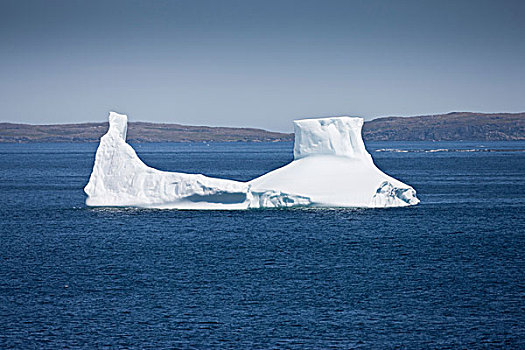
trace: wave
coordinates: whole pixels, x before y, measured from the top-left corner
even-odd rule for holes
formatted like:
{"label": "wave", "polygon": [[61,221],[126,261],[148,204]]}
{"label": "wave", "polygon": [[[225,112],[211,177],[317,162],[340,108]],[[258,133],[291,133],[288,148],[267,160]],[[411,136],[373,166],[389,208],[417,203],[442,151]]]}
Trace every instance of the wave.
{"label": "wave", "polygon": [[385,148],[374,150],[374,152],[381,152],[404,153],[427,153],[450,152],[455,152],[453,153],[460,152],[525,152],[525,149],[493,149],[483,148],[461,149],[448,149],[444,148],[434,149],[407,149]]}
{"label": "wave", "polygon": [[411,150],[392,149],[377,149],[379,150],[375,150],[375,152],[391,152],[404,153],[411,152]]}

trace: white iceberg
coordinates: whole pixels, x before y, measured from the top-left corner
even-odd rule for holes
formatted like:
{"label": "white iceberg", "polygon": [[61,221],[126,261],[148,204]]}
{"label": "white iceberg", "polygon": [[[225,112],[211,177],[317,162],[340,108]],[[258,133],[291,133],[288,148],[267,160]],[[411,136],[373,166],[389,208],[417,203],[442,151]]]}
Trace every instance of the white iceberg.
{"label": "white iceberg", "polygon": [[87,206],[108,206],[186,209],[238,209],[306,206],[329,207],[388,207],[416,205],[419,201],[413,188],[381,172],[374,164],[364,145],[361,135],[363,120],[359,118],[341,117],[299,120],[294,122],[295,132],[294,161],[287,165],[248,182],[242,182],[208,177],[204,175],[162,171],[149,167],[141,161],[132,147],[126,143],[127,116],[110,112],[108,132],[101,138],[96,154],[94,167],[88,183],[84,190],[88,196],[86,202]]}
{"label": "white iceberg", "polygon": [[366,150],[361,134],[363,123],[363,118],[339,117],[332,118],[308,119],[294,121],[295,142],[294,147],[294,161],[287,165],[251,181],[252,190],[262,190],[269,189],[298,194],[309,198],[311,202],[318,206],[333,207],[388,207],[413,205],[419,203],[413,188],[385,174],[376,167],[370,155]]}

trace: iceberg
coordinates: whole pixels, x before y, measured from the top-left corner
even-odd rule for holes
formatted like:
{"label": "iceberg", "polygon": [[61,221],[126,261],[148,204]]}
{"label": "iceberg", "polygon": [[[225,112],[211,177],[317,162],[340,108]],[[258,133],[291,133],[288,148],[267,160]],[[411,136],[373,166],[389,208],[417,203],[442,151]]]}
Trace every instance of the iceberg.
{"label": "iceberg", "polygon": [[372,158],[366,150],[361,135],[363,119],[351,117],[338,117],[300,120],[294,121],[295,140],[294,149],[294,159],[291,163],[248,182],[244,182],[208,177],[203,175],[161,171],[147,166],[137,155],[134,149],[126,142],[127,126],[127,116],[113,112],[109,114],[109,129],[101,139],[95,155],[95,161],[89,181],[84,190],[87,195],[86,204],[90,206],[105,207],[113,206],[170,209],[223,209],[276,208],[312,206],[319,207],[393,207],[414,205],[420,203],[413,188],[385,174],[374,165]]}
{"label": "iceberg", "polygon": [[362,127],[364,122],[362,118],[348,117],[335,117],[331,118],[307,119],[294,121],[295,142],[294,147],[294,161],[287,165],[251,181],[252,189],[260,191],[266,189],[282,191],[301,195],[307,197],[318,206],[331,207],[390,207],[414,205],[420,203],[413,188],[387,175],[377,168],[373,162],[371,155],[367,152],[361,135]]}

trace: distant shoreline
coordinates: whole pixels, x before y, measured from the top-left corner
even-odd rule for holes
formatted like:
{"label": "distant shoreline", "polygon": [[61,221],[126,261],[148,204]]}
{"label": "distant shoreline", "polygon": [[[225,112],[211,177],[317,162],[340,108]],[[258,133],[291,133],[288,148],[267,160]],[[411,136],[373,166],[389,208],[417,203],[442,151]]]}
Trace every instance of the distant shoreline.
{"label": "distant shoreline", "polygon": [[[490,113],[454,112],[449,114],[406,117],[384,117],[365,122],[363,129],[363,136],[366,141],[516,141],[525,140],[525,112],[519,113]],[[261,129],[199,126],[192,126],[176,124],[136,122],[130,122],[128,130],[128,141],[132,143],[177,142],[286,142],[293,141],[295,135],[286,133],[274,132]],[[97,143],[108,127],[108,122],[104,123],[89,123],[42,125],[7,123],[0,123],[0,143],[39,143],[50,142]]]}

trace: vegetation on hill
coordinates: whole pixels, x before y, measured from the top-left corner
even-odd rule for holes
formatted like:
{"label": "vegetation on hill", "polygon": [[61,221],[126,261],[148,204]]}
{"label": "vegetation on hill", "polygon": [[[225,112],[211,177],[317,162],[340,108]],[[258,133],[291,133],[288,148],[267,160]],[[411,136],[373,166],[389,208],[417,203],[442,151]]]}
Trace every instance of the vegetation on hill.
{"label": "vegetation on hill", "polygon": [[[363,130],[364,139],[371,141],[421,141],[494,140],[525,140],[525,113],[501,113],[489,114],[462,112],[455,112],[450,114],[409,117],[391,117],[379,118],[365,122]],[[261,129],[197,126],[136,122],[130,122],[128,128],[128,141],[132,142],[266,142],[293,141],[293,134],[266,131]],[[0,123],[0,142],[8,143],[25,142],[97,142],[106,131],[109,123],[91,123],[47,125],[39,125]]]}
{"label": "vegetation on hill", "polygon": [[411,117],[393,117],[379,118],[365,123],[363,133],[365,140],[384,141],[435,141],[482,140],[525,140],[525,113],[503,113],[487,114],[463,112],[454,112],[448,114]]}
{"label": "vegetation on hill", "polygon": [[[167,124],[136,122],[129,122],[127,141],[132,142],[228,142],[250,141],[254,142],[273,141],[293,141],[293,135],[250,128],[234,128],[199,126],[190,126],[175,124]],[[36,125],[4,123],[0,124],[0,142],[97,142],[108,129],[108,122],[104,123],[63,124],[55,125]]]}

